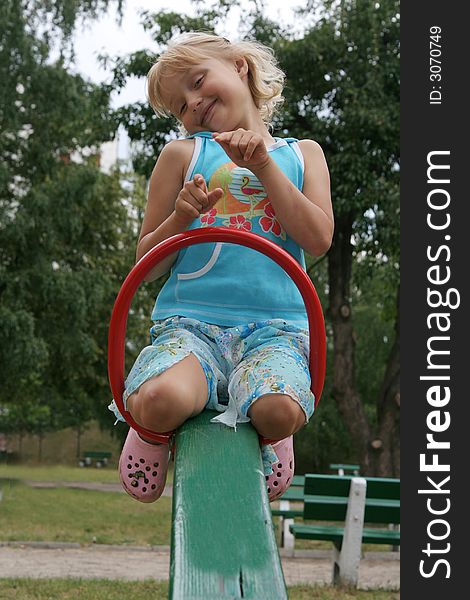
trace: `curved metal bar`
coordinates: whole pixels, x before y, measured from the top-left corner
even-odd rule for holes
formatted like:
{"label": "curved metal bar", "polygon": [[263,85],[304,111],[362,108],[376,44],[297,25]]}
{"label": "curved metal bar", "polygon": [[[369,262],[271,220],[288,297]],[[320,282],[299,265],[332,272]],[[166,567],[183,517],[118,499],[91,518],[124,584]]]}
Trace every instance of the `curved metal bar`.
{"label": "curved metal bar", "polygon": [[[323,389],[326,365],[326,336],[322,308],[316,291],[308,275],[291,255],[274,243],[257,234],[223,227],[209,227],[189,231],[170,237],[153,248],[138,261],[126,278],[115,301],[110,323],[108,341],[108,375],[114,399],[126,422],[144,436],[161,443],[167,443],[173,432],[157,433],[139,425],[125,409],[122,397],[124,389],[124,370],[125,340],[128,312],[135,293],[145,276],[161,261],[169,255],[191,245],[208,242],[222,242],[242,245],[263,253],[283,268],[295,283],[304,301],[309,324],[310,352],[309,364],[311,379],[311,389],[315,397],[315,406],[317,406]],[[265,444],[272,440],[263,440]]]}

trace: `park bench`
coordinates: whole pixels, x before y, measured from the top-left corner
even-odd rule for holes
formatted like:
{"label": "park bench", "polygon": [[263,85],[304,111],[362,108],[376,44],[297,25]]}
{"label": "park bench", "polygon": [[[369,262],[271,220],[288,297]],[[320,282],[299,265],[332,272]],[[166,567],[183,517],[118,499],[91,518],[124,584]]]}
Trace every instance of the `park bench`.
{"label": "park bench", "polygon": [[111,452],[97,451],[85,451],[82,457],[79,462],[79,466],[83,467],[95,465],[95,467],[100,468],[107,465],[109,460],[111,457]]}
{"label": "park bench", "polygon": [[[279,527],[280,533],[280,547],[293,553],[295,543],[295,539],[289,528],[294,522],[294,517],[303,517],[304,486],[305,478],[303,475],[295,475],[290,486],[280,498],[278,508],[271,507],[271,512],[272,516],[280,517]],[[298,508],[292,508],[291,503],[303,504]]]}
{"label": "park bench", "polygon": [[[400,521],[400,479],[307,474],[305,478],[304,491],[304,508],[302,516],[305,521],[315,520],[316,524],[296,523],[290,525],[290,530],[297,539],[327,540],[334,543],[333,584],[357,586],[357,582],[362,543],[377,544],[400,545],[400,531],[396,528],[391,530],[390,525],[398,525]],[[372,525],[364,528],[364,523]]]}
{"label": "park bench", "polygon": [[[290,525],[294,524],[294,517],[303,517],[303,506],[300,508],[292,508],[291,502],[303,504],[304,498],[304,485],[305,477],[302,475],[296,475],[287,491],[280,498],[278,508],[272,508],[272,516],[280,517],[279,530],[280,528],[280,547],[293,554],[295,545],[295,539],[290,530]],[[353,464],[339,464],[333,463],[329,465],[329,469],[338,471],[338,475],[344,476],[345,474],[358,475],[360,466]]]}
{"label": "park bench", "polygon": [[353,475],[358,476],[360,471],[360,465],[354,464],[339,464],[333,463],[329,465],[329,469],[333,471],[337,471],[338,475]]}

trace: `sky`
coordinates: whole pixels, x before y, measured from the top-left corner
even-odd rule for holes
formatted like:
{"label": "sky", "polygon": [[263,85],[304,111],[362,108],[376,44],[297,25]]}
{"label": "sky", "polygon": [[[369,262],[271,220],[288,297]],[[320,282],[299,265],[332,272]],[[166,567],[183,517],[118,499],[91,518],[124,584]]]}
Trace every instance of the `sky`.
{"label": "sky", "polygon": [[[122,21],[119,26],[116,8],[114,6],[97,20],[84,24],[78,24],[74,38],[76,57],[74,70],[95,83],[111,82],[111,72],[104,69],[97,58],[100,54],[114,57],[127,55],[135,51],[145,49],[152,51],[156,46],[151,37],[142,27],[140,13],[146,10],[156,12],[160,10],[171,10],[191,15],[195,12],[190,0],[146,0],[124,0],[124,9]],[[111,104],[113,108],[138,101],[146,102],[146,78],[131,78],[120,92],[112,93]],[[289,24],[291,32],[296,28],[293,9],[304,2],[300,0],[266,0],[265,15],[284,24]],[[102,148],[102,165],[111,166],[117,158],[128,161],[131,150],[129,139],[124,129],[120,127],[115,143],[107,143]],[[238,39],[239,13],[234,10],[231,18],[218,33],[233,39]],[[240,0],[244,7],[252,6],[248,0]]]}
{"label": "sky", "polygon": [[[110,81],[110,73],[105,71],[99,64],[97,57],[100,53],[112,56],[126,55],[134,51],[146,48],[151,50],[156,47],[153,41],[140,24],[140,14],[142,10],[151,10],[155,12],[163,9],[172,10],[193,15],[193,9],[190,0],[178,0],[177,5],[174,0],[125,0],[124,15],[120,27],[117,22],[116,11],[113,7],[108,13],[85,28],[79,24],[75,36],[76,70],[83,75],[96,83]],[[140,100],[145,102],[145,79],[136,78],[128,83],[126,87],[119,95],[115,94],[111,100],[114,107]],[[267,0],[265,13],[270,17],[293,25],[292,9],[301,2],[282,0]],[[229,37],[237,39],[237,32],[238,18],[235,14],[220,33]],[[242,4],[249,5],[248,0],[242,0]]]}

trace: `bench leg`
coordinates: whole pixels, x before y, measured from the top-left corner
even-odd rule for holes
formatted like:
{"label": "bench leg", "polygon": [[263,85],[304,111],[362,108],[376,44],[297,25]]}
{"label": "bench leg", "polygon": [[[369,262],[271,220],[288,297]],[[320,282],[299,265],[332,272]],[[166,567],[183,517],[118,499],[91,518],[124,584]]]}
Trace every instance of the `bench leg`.
{"label": "bench leg", "polygon": [[[394,531],[400,531],[400,524],[389,524],[388,527],[389,530]],[[400,546],[395,545],[391,545],[393,546],[390,546],[390,551],[395,552],[400,552]]]}
{"label": "bench leg", "polygon": [[[290,518],[281,517],[280,521],[281,535],[281,542],[280,546],[286,550],[293,554],[294,553],[295,539],[289,528],[294,523],[294,519]],[[290,508],[290,502],[286,500],[280,500],[280,510],[284,510],[288,511]]]}
{"label": "bench leg", "polygon": [[365,506],[366,488],[367,484],[365,478],[359,478],[353,477],[351,481],[345,525],[343,538],[341,549],[335,548],[334,554],[333,575],[333,584],[338,585],[357,587],[359,566],[361,557],[361,548]]}

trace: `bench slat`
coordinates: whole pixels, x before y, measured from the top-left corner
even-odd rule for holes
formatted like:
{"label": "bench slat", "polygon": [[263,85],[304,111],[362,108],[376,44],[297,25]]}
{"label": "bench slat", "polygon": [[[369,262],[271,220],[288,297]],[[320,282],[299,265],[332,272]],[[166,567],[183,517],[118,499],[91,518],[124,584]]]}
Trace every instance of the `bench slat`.
{"label": "bench slat", "polygon": [[369,498],[387,499],[400,500],[400,480],[393,478],[384,478],[366,477],[367,485],[367,497]]}
{"label": "bench slat", "polygon": [[[298,524],[294,524],[289,528],[296,538],[303,539],[331,541],[341,545],[344,533],[344,528],[336,526]],[[362,543],[369,543],[393,545],[400,545],[400,532],[393,530],[384,530],[369,528],[363,528]]]}
{"label": "bench slat", "polygon": [[351,477],[349,476],[327,475],[315,475],[307,474],[305,477],[304,491],[306,495],[335,496],[348,497]]}
{"label": "bench slat", "polygon": [[[341,496],[348,496],[350,484],[352,476],[348,475],[343,476],[331,475],[306,474],[305,479],[305,484],[304,488],[305,494],[316,495]],[[385,478],[365,477],[367,484],[367,497],[400,500],[400,480],[393,478]]]}
{"label": "bench slat", "polygon": [[341,464],[333,463],[329,465],[329,470],[333,470],[338,472],[338,474],[352,473],[354,475],[358,475],[360,470],[360,465],[352,464]]}
{"label": "bench slat", "polygon": [[285,518],[288,518],[303,517],[303,510],[299,509],[298,510],[294,509],[271,509],[271,512],[272,516],[281,516]]}
{"label": "bench slat", "polygon": [[[339,521],[345,520],[348,502],[348,497],[309,495],[305,495],[304,500],[304,511],[303,516],[305,520],[316,520]],[[393,523],[395,524],[400,522],[400,502],[396,500],[392,500],[371,498],[366,498],[364,521],[372,523]]]}
{"label": "bench slat", "polygon": [[[337,544],[342,544],[344,532],[344,527],[338,527],[331,525],[307,525],[294,523],[289,528],[296,538],[304,540],[321,540],[333,542]],[[400,546],[400,532],[393,530],[374,529],[365,527],[362,531],[362,544],[386,544],[392,546]]]}
{"label": "bench slat", "polygon": [[291,487],[287,489],[285,493],[278,499],[281,500],[285,500],[297,502],[303,502],[304,500],[304,493],[303,488],[298,488],[294,487],[294,489],[291,485]]}
{"label": "bench slat", "polygon": [[344,528],[335,526],[310,525],[302,524],[292,524],[289,528],[295,537],[299,539],[310,539],[330,541],[338,543],[342,542],[344,532]]}
{"label": "bench slat", "polygon": [[91,451],[85,451],[83,454],[85,458],[94,458],[98,459],[103,458],[111,458],[111,452]]}

